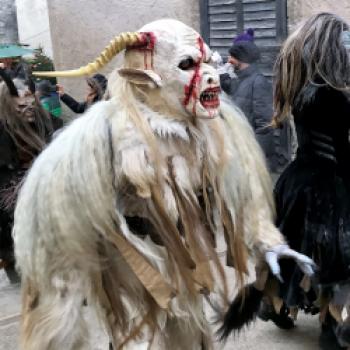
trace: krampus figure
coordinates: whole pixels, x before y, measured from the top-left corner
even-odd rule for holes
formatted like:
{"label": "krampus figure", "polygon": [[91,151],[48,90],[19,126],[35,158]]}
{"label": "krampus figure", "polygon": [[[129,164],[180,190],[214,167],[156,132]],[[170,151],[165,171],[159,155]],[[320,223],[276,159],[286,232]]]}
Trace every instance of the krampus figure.
{"label": "krampus figure", "polygon": [[144,26],[140,32],[121,34],[115,38],[96,61],[78,70],[52,73],[57,76],[75,76],[94,73],[125,48],[124,66],[118,71],[119,75],[109,87],[110,100],[98,103],[57,136],[35,162],[21,190],[16,210],[14,234],[17,261],[22,274],[23,296],[22,348],[27,350],[82,349],[89,348],[82,308],[84,298],[95,310],[108,331],[114,349],[136,348],[142,343],[153,349],[210,349],[212,342],[202,307],[202,293],[218,292],[226,296],[226,280],[215,249],[215,240],[220,233],[225,236],[228,248],[228,262],[236,268],[238,278],[241,282],[247,270],[247,258],[252,255],[263,266],[267,253],[274,273],[278,274],[277,258],[283,255],[295,257],[302,268],[311,272],[312,261],[290,250],[274,225],[269,176],[261,152],[254,139],[254,135],[242,116],[228,104],[219,102],[219,77],[210,64],[211,52],[197,32],[175,20],[160,20]]}
{"label": "krampus figure", "polygon": [[52,130],[51,120],[35,97],[35,88],[27,73],[25,66],[19,66],[17,72],[17,76],[12,80],[5,70],[0,68],[0,171],[0,263],[7,273],[11,281],[15,282],[17,278],[14,269],[14,265],[13,242],[11,237],[11,233],[13,222],[13,215],[16,196],[16,190],[21,179],[30,165],[35,156],[42,150]]}

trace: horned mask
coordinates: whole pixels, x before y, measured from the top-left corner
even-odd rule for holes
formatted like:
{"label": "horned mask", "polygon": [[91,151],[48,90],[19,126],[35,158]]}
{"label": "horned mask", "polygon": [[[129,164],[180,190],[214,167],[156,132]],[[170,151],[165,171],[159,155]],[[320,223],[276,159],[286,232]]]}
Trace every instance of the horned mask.
{"label": "horned mask", "polygon": [[153,110],[162,109],[166,105],[169,112],[177,118],[213,118],[218,115],[220,86],[218,74],[210,64],[211,56],[211,51],[197,32],[179,21],[166,19],[153,22],[142,27],[138,33],[123,33],[114,38],[95,61],[76,70],[56,72],[39,72],[34,74],[41,76],[75,77],[93,74],[101,69],[116,55],[125,49],[125,56],[123,67],[118,70],[119,74],[137,88],[147,104],[152,105]]}
{"label": "horned mask", "polygon": [[26,64],[20,63],[16,69],[15,74],[15,78],[12,79],[4,70],[0,69],[0,75],[3,81],[0,84],[0,105],[1,109],[0,120],[14,140],[19,148],[23,150],[30,155],[36,154],[42,150],[46,142],[47,132],[51,132],[52,127],[49,115],[45,112],[35,94],[35,84],[31,77],[31,73],[29,68]]}
{"label": "horned mask", "polygon": [[15,74],[15,78],[13,81],[6,71],[0,68],[0,76],[3,81],[7,87],[8,91],[13,99],[12,103],[16,106],[16,111],[23,114],[25,120],[31,121],[32,117],[32,110],[35,103],[35,85],[31,77],[31,73],[29,67],[25,64],[21,63],[17,68]]}

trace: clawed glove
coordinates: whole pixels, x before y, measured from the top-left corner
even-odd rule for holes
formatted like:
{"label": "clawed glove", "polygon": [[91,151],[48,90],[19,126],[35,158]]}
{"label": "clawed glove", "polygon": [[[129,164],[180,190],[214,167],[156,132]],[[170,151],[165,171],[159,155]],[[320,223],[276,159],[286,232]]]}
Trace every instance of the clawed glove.
{"label": "clawed glove", "polygon": [[316,267],[316,265],[311,258],[308,257],[293,250],[287,245],[284,245],[279,245],[272,248],[265,253],[265,259],[270,269],[274,276],[278,278],[282,282],[283,282],[282,278],[280,274],[280,266],[278,260],[281,258],[293,258],[300,268],[306,275],[310,276],[314,274]]}

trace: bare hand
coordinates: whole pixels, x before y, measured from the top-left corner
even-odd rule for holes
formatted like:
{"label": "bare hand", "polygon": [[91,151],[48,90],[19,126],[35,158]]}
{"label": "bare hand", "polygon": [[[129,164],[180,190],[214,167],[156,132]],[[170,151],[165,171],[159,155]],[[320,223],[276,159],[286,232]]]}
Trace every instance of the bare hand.
{"label": "bare hand", "polygon": [[95,99],[97,94],[94,91],[89,93],[88,94],[86,98],[87,103],[89,104],[93,103]]}
{"label": "bare hand", "polygon": [[60,96],[61,96],[65,93],[64,90],[63,86],[59,84],[56,84],[56,90],[59,95]]}
{"label": "bare hand", "polygon": [[2,62],[0,62],[0,67],[1,69],[5,69],[5,64]]}

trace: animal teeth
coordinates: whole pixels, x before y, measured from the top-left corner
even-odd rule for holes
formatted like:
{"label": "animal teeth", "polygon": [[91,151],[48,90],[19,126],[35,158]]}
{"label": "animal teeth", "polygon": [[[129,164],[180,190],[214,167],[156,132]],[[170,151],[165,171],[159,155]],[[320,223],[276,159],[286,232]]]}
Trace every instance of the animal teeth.
{"label": "animal teeth", "polygon": [[216,100],[217,100],[218,96],[218,91],[203,91],[201,95],[201,100],[204,102],[212,102]]}

